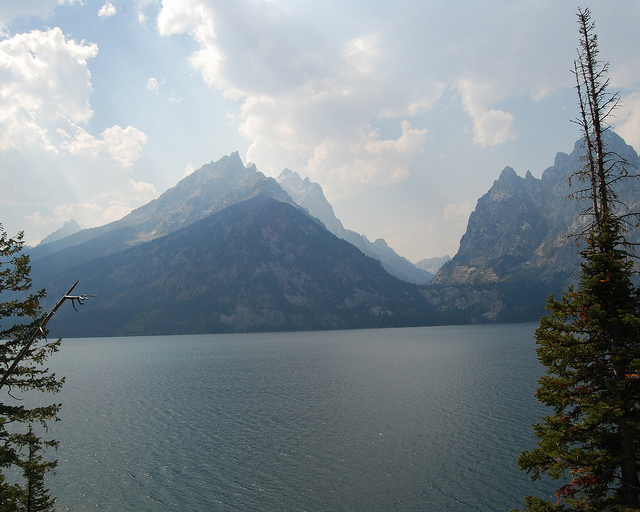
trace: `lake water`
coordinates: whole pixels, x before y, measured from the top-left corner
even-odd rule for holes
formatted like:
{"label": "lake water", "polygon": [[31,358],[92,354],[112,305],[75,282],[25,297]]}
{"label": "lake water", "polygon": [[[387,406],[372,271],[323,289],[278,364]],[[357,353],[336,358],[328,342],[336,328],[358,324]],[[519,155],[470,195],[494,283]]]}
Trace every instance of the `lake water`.
{"label": "lake water", "polygon": [[63,404],[60,422],[53,424],[49,434],[60,441],[58,474],[48,477],[48,484],[58,497],[57,510],[77,511],[504,511],[523,505],[523,494],[551,495],[555,485],[534,484],[515,464],[521,450],[535,446],[531,425],[545,412],[532,395],[542,370],[535,357],[532,324],[489,326],[467,326],[322,332],[89,339],[66,339],[50,366],[68,379],[58,398]]}

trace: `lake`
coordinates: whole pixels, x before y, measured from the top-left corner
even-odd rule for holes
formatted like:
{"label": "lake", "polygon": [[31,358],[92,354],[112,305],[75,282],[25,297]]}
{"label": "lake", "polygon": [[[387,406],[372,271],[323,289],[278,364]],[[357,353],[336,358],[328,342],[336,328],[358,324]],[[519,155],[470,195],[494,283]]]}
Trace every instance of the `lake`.
{"label": "lake", "polygon": [[64,339],[60,352],[51,358],[51,368],[68,380],[56,400],[62,402],[61,421],[51,425],[50,436],[60,441],[57,474],[46,481],[58,498],[57,509],[75,511],[502,511],[523,506],[525,493],[550,497],[557,485],[534,483],[515,464],[521,450],[535,445],[531,426],[545,411],[533,396],[537,379],[543,370],[536,358],[532,324],[489,326],[465,326],[317,332],[82,339]]}

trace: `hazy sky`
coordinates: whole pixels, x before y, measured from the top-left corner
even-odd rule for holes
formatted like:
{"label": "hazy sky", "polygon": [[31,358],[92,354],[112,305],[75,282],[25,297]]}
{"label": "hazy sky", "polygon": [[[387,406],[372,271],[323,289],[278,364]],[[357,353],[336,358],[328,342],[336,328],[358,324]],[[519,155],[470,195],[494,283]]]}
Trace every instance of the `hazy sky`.
{"label": "hazy sky", "polygon": [[[572,68],[578,42],[575,2],[560,0],[127,0],[12,0],[0,2],[0,219],[11,235],[24,228],[27,242],[34,243],[74,217],[83,228],[114,221],[171,187],[191,171],[234,151],[267,175],[276,177],[285,166],[320,184],[343,224],[373,240],[382,236],[398,253],[412,260],[455,253],[470,212],[507,164],[522,176],[529,170],[538,178],[560,150],[569,153],[581,133],[572,120],[577,116]],[[591,8],[600,42],[601,58],[610,62],[611,89],[621,91],[623,104],[613,125],[636,150],[640,147],[640,0],[599,0],[580,3]]]}

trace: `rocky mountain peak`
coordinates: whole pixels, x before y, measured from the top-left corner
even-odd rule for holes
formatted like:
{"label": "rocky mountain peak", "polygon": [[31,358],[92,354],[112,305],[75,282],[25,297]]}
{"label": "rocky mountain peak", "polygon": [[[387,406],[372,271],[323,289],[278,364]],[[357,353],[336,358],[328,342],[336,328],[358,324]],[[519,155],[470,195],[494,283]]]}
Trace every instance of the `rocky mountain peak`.
{"label": "rocky mountain peak", "polygon": [[[557,153],[553,166],[545,170],[541,179],[537,179],[529,171],[523,179],[509,166],[504,169],[489,191],[478,200],[475,211],[470,216],[466,232],[461,240],[460,249],[453,259],[440,270],[433,281],[437,284],[466,284],[521,280],[535,282],[553,282],[561,284],[577,271],[578,259],[576,248],[570,235],[577,233],[585,220],[579,215],[586,205],[582,202],[565,200],[571,191],[567,179],[582,167],[583,141],[577,141],[571,154]],[[637,167],[640,161],[635,151],[613,132],[606,133],[607,150],[623,157],[633,166]],[[619,190],[622,201],[636,212],[640,206],[640,183],[629,182]]]}
{"label": "rocky mountain peak", "polygon": [[[89,260],[98,255],[112,254],[161,237],[188,226],[226,207],[259,195],[263,195],[293,205],[292,199],[277,183],[273,178],[267,178],[253,166],[245,167],[238,153],[234,153],[204,165],[184,178],[175,186],[167,190],[156,199],[136,209],[121,219],[101,227],[83,230],[42,247],[38,246],[31,252],[33,260],[57,253],[56,264],[60,269]],[[74,249],[74,257],[60,255],[67,249]]]}
{"label": "rocky mountain peak", "polygon": [[61,239],[72,235],[80,231],[82,229],[74,219],[69,220],[64,222],[63,226],[46,237],[42,239],[38,245],[43,245],[54,242]]}
{"label": "rocky mountain peak", "polygon": [[328,229],[335,234],[344,228],[341,222],[335,215],[333,208],[324,195],[322,188],[318,183],[311,182],[308,177],[303,179],[298,173],[289,169],[284,169],[276,179],[279,184],[293,199],[296,203],[310,212],[315,217],[325,224]]}
{"label": "rocky mountain peak", "polygon": [[506,166],[502,171],[499,177],[498,181],[505,182],[513,182],[514,180],[518,180],[522,179],[511,166]]}

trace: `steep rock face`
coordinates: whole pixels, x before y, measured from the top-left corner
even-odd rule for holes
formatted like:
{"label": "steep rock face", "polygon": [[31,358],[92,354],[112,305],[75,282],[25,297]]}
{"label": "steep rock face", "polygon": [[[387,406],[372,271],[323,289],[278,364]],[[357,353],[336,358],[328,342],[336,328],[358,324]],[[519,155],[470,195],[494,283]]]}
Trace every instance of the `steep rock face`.
{"label": "steep rock face", "polygon": [[308,210],[310,214],[322,221],[330,232],[354,245],[367,255],[379,260],[387,271],[398,278],[417,284],[422,284],[431,280],[434,274],[415,266],[408,260],[400,256],[382,239],[371,242],[365,236],[353,231],[345,229],[341,221],[336,217],[332,207],[325,197],[320,185],[311,181],[307,178],[303,179],[296,172],[286,169],[277,178],[278,182],[297,204]]}
{"label": "steep rock face", "polygon": [[[573,179],[570,187],[567,179],[584,164],[580,158],[584,153],[579,140],[570,156],[558,152],[553,166],[544,171],[541,179],[536,179],[528,172],[525,178],[521,178],[509,167],[504,169],[489,191],[479,199],[476,208],[470,217],[465,235],[461,238],[460,249],[451,261],[442,267],[431,284],[438,285],[481,284],[513,281],[547,283],[550,291],[562,287],[579,269],[579,256],[574,235],[580,232],[587,219],[579,214],[588,206],[586,202],[566,200],[566,196],[584,186]],[[633,166],[638,166],[640,161],[635,151],[613,132],[607,132],[608,150],[623,156]],[[621,199],[632,208],[637,208],[640,195],[639,183],[630,180],[619,192]]]}
{"label": "steep rock face", "polygon": [[83,289],[95,294],[78,315],[71,311],[61,311],[50,324],[52,335],[91,336],[267,331],[418,325],[426,322],[429,307],[416,286],[402,281],[385,272],[379,262],[362,254],[358,249],[328,232],[322,224],[297,207],[260,195],[228,207],[169,235],[85,264],[60,275],[45,286],[54,294],[71,280],[81,279]]}

